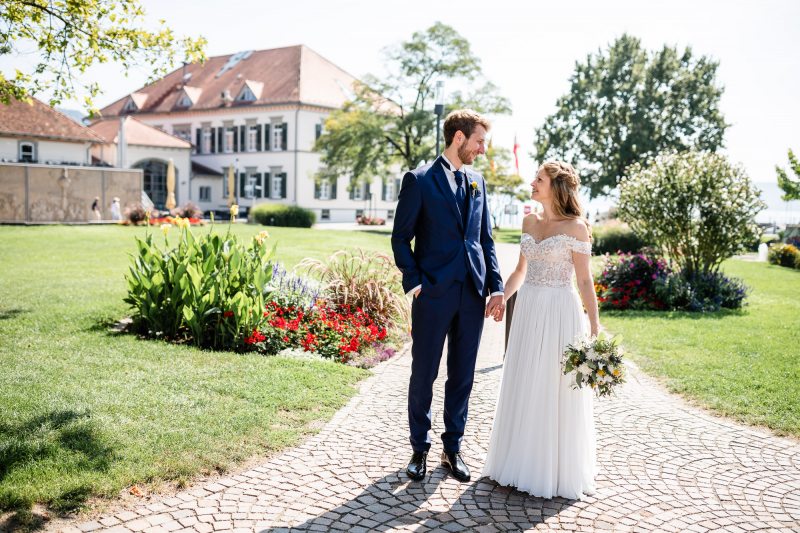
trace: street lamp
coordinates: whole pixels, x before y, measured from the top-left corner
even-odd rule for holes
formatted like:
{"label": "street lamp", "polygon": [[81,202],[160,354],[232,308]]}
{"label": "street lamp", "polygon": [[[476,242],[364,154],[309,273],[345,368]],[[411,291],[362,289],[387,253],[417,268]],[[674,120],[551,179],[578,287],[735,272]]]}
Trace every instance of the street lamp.
{"label": "street lamp", "polygon": [[440,123],[444,108],[444,81],[439,79],[436,83],[434,112],[437,116],[436,125],[436,152],[434,157],[438,157],[440,153]]}

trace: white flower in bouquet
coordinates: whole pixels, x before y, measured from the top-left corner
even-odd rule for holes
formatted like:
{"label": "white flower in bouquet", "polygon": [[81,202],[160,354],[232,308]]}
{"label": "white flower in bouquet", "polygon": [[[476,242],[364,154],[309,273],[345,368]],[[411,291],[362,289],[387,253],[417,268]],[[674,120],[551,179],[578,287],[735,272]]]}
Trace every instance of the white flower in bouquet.
{"label": "white flower in bouquet", "polygon": [[621,352],[618,345],[622,337],[610,338],[601,333],[598,337],[588,339],[584,338],[578,339],[572,344],[567,347],[563,355],[563,374],[574,376],[574,388],[580,388],[588,384],[600,396],[611,394],[615,386],[625,381],[624,376]]}

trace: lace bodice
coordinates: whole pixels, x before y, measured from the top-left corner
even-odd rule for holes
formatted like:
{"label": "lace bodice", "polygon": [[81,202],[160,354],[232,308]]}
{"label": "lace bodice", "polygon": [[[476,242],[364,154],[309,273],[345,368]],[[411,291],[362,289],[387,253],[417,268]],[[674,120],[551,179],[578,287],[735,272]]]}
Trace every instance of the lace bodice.
{"label": "lace bodice", "polygon": [[540,286],[566,288],[571,288],[574,269],[571,253],[576,252],[591,255],[591,243],[580,241],[569,235],[560,234],[545,238],[538,242],[529,234],[523,232],[520,244],[521,252],[527,260],[527,270],[525,283]]}

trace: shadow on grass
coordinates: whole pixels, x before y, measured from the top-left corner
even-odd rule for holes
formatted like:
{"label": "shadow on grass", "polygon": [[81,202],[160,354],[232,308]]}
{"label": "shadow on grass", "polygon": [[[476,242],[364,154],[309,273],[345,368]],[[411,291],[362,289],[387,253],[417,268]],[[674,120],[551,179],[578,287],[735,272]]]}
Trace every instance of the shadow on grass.
{"label": "shadow on grass", "polygon": [[85,331],[97,333],[103,333],[109,336],[117,336],[135,333],[132,330],[132,320],[128,317],[122,319],[118,319],[111,317],[103,317],[97,319],[94,323],[87,328]]}
{"label": "shadow on grass", "polygon": [[0,310],[0,320],[9,320],[15,318],[20,315],[26,313],[31,312],[27,309],[13,308],[12,309]]}
{"label": "shadow on grass", "polygon": [[391,236],[391,230],[387,229],[379,230],[381,229],[371,229],[367,230],[359,230],[365,233],[374,234],[388,237]]}
{"label": "shadow on grass", "polygon": [[748,313],[746,309],[724,309],[714,312],[665,311],[643,310],[601,310],[603,316],[619,318],[634,318],[655,319],[678,320],[688,319],[695,320],[718,320],[736,316],[746,316]]}
{"label": "shadow on grass", "polygon": [[[115,457],[115,452],[108,439],[92,418],[90,411],[58,410],[15,423],[0,422],[0,510],[19,511],[5,521],[17,522],[26,529],[37,528],[39,519],[29,511],[35,503],[29,495],[15,491],[15,482],[3,488],[1,483],[17,471],[26,470],[25,476],[38,475],[43,482],[48,480],[54,463],[61,469],[74,472],[107,471]],[[91,495],[91,488],[83,485],[76,486],[65,483],[61,492],[49,498],[47,502],[53,511],[60,514],[71,512],[81,507]],[[10,524],[0,524],[1,532]]]}

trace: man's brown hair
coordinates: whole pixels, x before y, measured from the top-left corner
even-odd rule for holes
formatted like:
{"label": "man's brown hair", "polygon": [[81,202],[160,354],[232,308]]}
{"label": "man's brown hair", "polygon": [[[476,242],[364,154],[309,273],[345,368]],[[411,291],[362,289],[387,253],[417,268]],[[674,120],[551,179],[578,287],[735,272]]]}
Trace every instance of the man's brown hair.
{"label": "man's brown hair", "polygon": [[462,131],[466,138],[469,138],[477,125],[483,126],[488,133],[490,127],[490,123],[485,117],[470,109],[460,109],[450,112],[445,119],[443,128],[445,145],[447,148],[451,144],[457,131]]}

